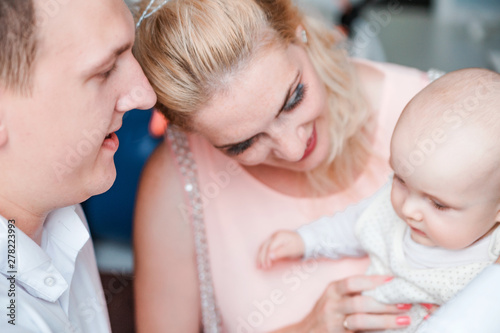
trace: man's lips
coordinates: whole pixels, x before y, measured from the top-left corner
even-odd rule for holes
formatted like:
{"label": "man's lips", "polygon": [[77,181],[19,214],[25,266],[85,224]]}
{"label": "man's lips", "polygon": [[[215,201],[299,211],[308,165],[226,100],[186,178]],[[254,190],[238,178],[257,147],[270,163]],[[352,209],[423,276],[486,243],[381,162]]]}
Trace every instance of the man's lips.
{"label": "man's lips", "polygon": [[113,128],[115,129],[111,129],[109,133],[105,136],[104,141],[110,139],[114,139],[114,135],[116,138],[116,132],[121,128],[121,124],[118,125]]}
{"label": "man's lips", "polygon": [[314,123],[312,133],[308,140],[306,144],[306,148],[304,152],[304,154],[300,161],[301,161],[307,158],[313,151],[316,145],[317,141],[317,137],[315,125]]}
{"label": "man's lips", "polygon": [[118,149],[119,144],[119,140],[115,132],[111,132],[113,133],[108,134],[105,138],[102,145],[104,147],[112,150],[115,151]]}

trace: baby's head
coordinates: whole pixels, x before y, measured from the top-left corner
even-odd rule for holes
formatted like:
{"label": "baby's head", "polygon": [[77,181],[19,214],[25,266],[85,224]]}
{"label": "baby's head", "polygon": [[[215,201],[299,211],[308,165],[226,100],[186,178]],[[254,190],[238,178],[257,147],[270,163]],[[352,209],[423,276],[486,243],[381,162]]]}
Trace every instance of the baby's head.
{"label": "baby's head", "polygon": [[463,69],[445,75],[428,86],[415,96],[405,108],[397,124],[392,138],[390,163],[395,172],[391,196],[392,203],[396,212],[410,226],[412,239],[421,244],[429,246],[438,246],[450,249],[459,249],[467,247],[494,229],[500,221],[500,74],[483,69]]}

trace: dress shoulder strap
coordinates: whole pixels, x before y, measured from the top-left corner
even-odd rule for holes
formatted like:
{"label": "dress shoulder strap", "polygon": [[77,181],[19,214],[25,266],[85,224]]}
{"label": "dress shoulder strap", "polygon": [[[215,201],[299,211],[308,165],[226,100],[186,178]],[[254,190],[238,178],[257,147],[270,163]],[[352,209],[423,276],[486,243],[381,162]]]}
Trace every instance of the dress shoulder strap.
{"label": "dress shoulder strap", "polygon": [[204,222],[203,206],[197,174],[197,166],[190,149],[188,139],[186,134],[173,126],[169,126],[166,135],[169,141],[177,163],[181,173],[189,209],[189,218],[192,228],[195,246],[199,285],[203,328],[203,333],[222,333],[222,322],[215,298],[208,254],[208,248]]}

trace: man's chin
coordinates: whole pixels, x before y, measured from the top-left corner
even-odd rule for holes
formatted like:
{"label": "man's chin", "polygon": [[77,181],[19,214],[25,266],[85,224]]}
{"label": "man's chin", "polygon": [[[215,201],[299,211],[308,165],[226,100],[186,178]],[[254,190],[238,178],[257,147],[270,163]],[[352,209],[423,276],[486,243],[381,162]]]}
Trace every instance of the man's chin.
{"label": "man's chin", "polygon": [[105,193],[106,192],[111,188],[114,183],[116,179],[116,170],[113,166],[113,170],[107,175],[103,176],[100,180],[96,180],[92,186],[92,188],[89,194],[89,197]]}

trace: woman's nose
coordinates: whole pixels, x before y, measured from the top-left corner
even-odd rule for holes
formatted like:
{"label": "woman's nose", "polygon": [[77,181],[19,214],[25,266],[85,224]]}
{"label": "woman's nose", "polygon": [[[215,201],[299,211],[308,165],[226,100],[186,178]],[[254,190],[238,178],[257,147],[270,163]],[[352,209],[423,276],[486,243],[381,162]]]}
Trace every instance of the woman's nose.
{"label": "woman's nose", "polygon": [[279,158],[284,160],[293,162],[298,161],[303,157],[306,145],[307,140],[307,136],[304,127],[300,126],[294,131],[289,132],[288,134],[285,132],[277,133],[275,139],[276,145],[274,149],[275,155]]}

